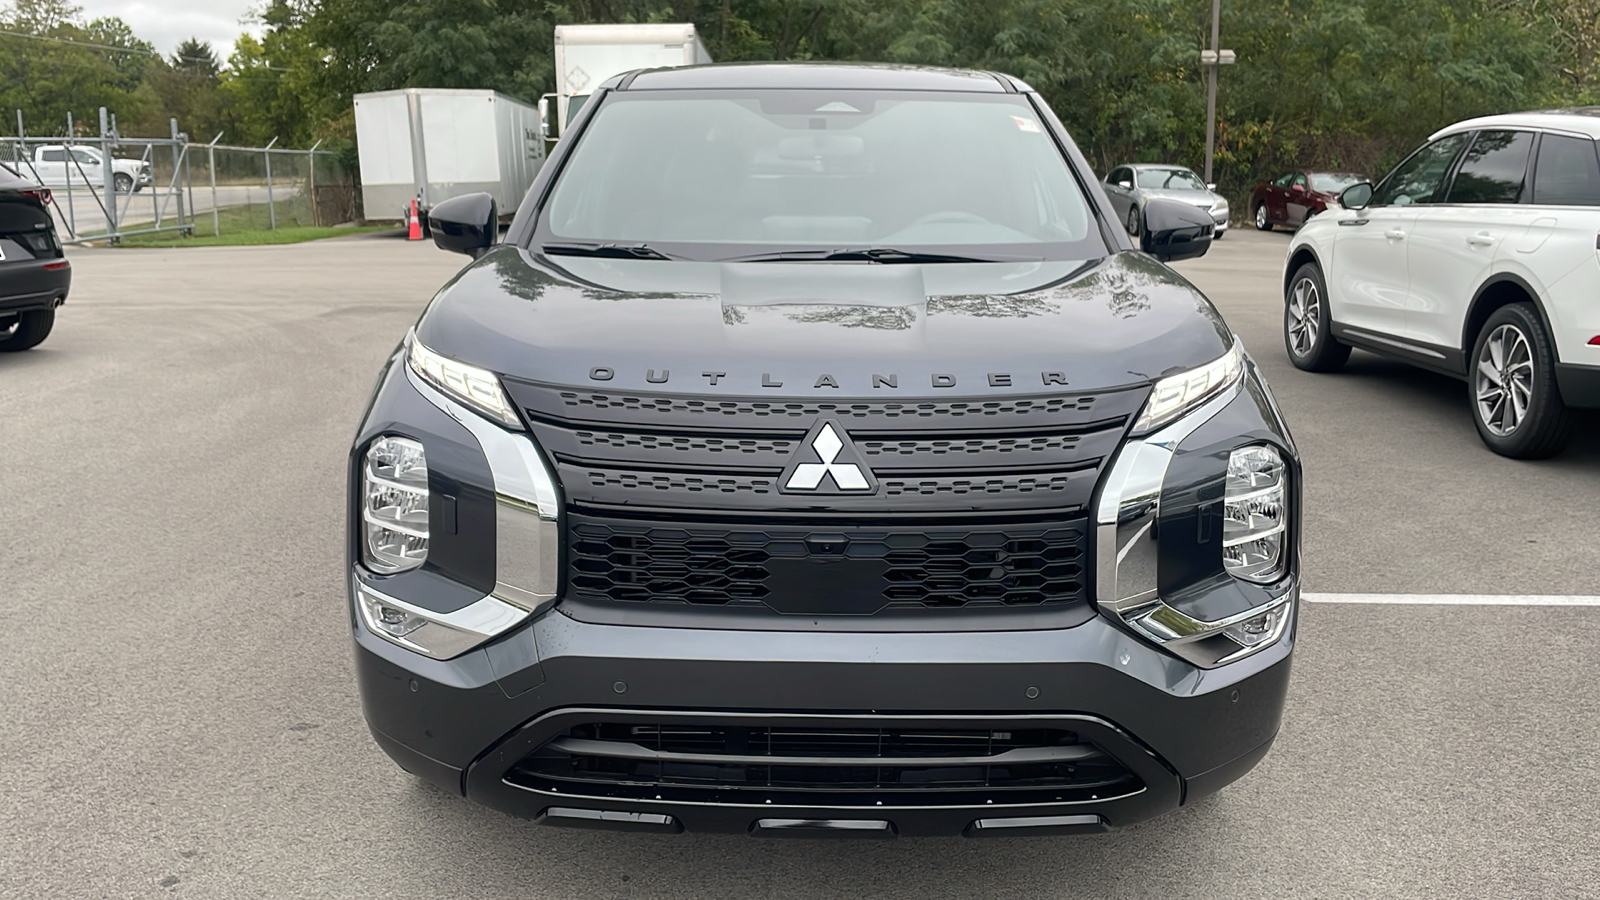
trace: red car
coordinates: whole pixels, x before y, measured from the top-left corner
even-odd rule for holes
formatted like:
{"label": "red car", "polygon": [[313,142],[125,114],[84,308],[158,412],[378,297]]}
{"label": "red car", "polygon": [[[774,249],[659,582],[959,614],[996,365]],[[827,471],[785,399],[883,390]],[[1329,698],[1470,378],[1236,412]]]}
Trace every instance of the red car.
{"label": "red car", "polygon": [[1297,170],[1289,172],[1272,181],[1259,184],[1253,191],[1250,208],[1255,226],[1264,231],[1271,230],[1275,224],[1297,228],[1312,216],[1329,208],[1338,208],[1338,194],[1351,185],[1369,180],[1365,176],[1351,173],[1338,173]]}

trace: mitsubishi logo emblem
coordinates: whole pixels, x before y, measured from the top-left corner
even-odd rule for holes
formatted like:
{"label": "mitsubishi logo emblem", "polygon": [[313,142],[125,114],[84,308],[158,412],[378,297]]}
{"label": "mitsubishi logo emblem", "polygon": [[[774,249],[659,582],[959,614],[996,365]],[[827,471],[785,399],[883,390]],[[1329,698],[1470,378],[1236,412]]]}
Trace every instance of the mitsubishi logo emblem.
{"label": "mitsubishi logo emblem", "polygon": [[877,486],[871,472],[863,465],[855,448],[830,420],[820,420],[810,431],[788,466],[780,477],[781,490],[786,493],[873,493]]}

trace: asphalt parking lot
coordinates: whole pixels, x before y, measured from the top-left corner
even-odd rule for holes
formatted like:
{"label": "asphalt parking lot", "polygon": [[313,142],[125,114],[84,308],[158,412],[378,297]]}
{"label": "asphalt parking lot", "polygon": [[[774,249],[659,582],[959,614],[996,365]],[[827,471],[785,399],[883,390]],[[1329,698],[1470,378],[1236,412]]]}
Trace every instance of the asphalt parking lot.
{"label": "asphalt parking lot", "polygon": [[[361,718],[351,667],[341,575],[343,456],[379,364],[461,257],[392,239],[348,239],[282,247],[72,252],[76,286],[51,338],[34,352],[0,358],[0,598],[4,726],[0,731],[0,897],[620,897],[1568,898],[1600,896],[1600,607],[1306,604],[1283,733],[1262,766],[1223,793],[1166,817],[1107,836],[999,841],[779,842],[700,834],[666,838],[546,829],[469,804],[407,777],[372,744]],[[1266,371],[1305,456],[1305,590],[1321,593],[1600,595],[1600,423],[1590,416],[1568,452],[1546,463],[1513,462],[1487,452],[1473,432],[1463,384],[1356,352],[1345,374],[1313,376],[1290,367],[1279,342],[1280,266],[1288,235],[1238,232],[1181,269],[1216,301]]]}

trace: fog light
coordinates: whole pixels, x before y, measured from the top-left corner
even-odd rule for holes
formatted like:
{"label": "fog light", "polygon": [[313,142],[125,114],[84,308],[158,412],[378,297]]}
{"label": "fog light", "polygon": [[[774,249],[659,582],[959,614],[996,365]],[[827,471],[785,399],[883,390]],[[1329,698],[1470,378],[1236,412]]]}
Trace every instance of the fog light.
{"label": "fog light", "polygon": [[1270,583],[1282,576],[1287,561],[1284,551],[1288,512],[1286,468],[1278,451],[1269,446],[1257,445],[1235,449],[1230,455],[1224,497],[1223,566],[1231,575],[1251,582]]}
{"label": "fog light", "polygon": [[1275,639],[1280,632],[1287,616],[1288,610],[1287,605],[1281,605],[1224,630],[1226,636],[1246,648],[1255,647]]}
{"label": "fog light", "polygon": [[363,476],[363,561],[373,571],[390,574],[420,567],[427,558],[429,517],[428,474],[424,449],[420,443],[410,439],[390,436],[376,439],[367,450]]}
{"label": "fog light", "polygon": [[395,638],[402,638],[426,624],[427,620],[420,616],[394,606],[386,605],[381,600],[362,592],[359,596],[367,622],[373,630]]}

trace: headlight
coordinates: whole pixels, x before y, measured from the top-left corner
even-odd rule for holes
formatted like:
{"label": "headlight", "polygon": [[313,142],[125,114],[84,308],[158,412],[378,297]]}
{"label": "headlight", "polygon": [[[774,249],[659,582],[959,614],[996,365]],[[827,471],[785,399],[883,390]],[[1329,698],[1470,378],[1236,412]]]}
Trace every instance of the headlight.
{"label": "headlight", "polygon": [[1207,400],[1238,380],[1243,371],[1243,352],[1237,340],[1223,356],[1212,362],[1190,371],[1163,378],[1157,381],[1132,431],[1133,436],[1144,435],[1176,419]]}
{"label": "headlight", "polygon": [[420,443],[410,439],[390,436],[377,439],[368,448],[364,462],[362,491],[363,561],[373,571],[388,574],[415,569],[426,560],[428,547],[429,507],[428,473],[424,449]]}
{"label": "headlight", "polygon": [[407,337],[407,362],[412,370],[434,387],[492,420],[507,427],[521,430],[521,422],[495,374],[490,371],[442,356],[421,343],[413,330]]}
{"label": "headlight", "polygon": [[1287,495],[1286,467],[1277,450],[1268,446],[1259,445],[1234,449],[1229,459],[1224,498],[1223,551],[1224,568],[1233,576],[1256,583],[1272,583],[1282,575],[1286,561],[1284,543],[1286,531]]}

